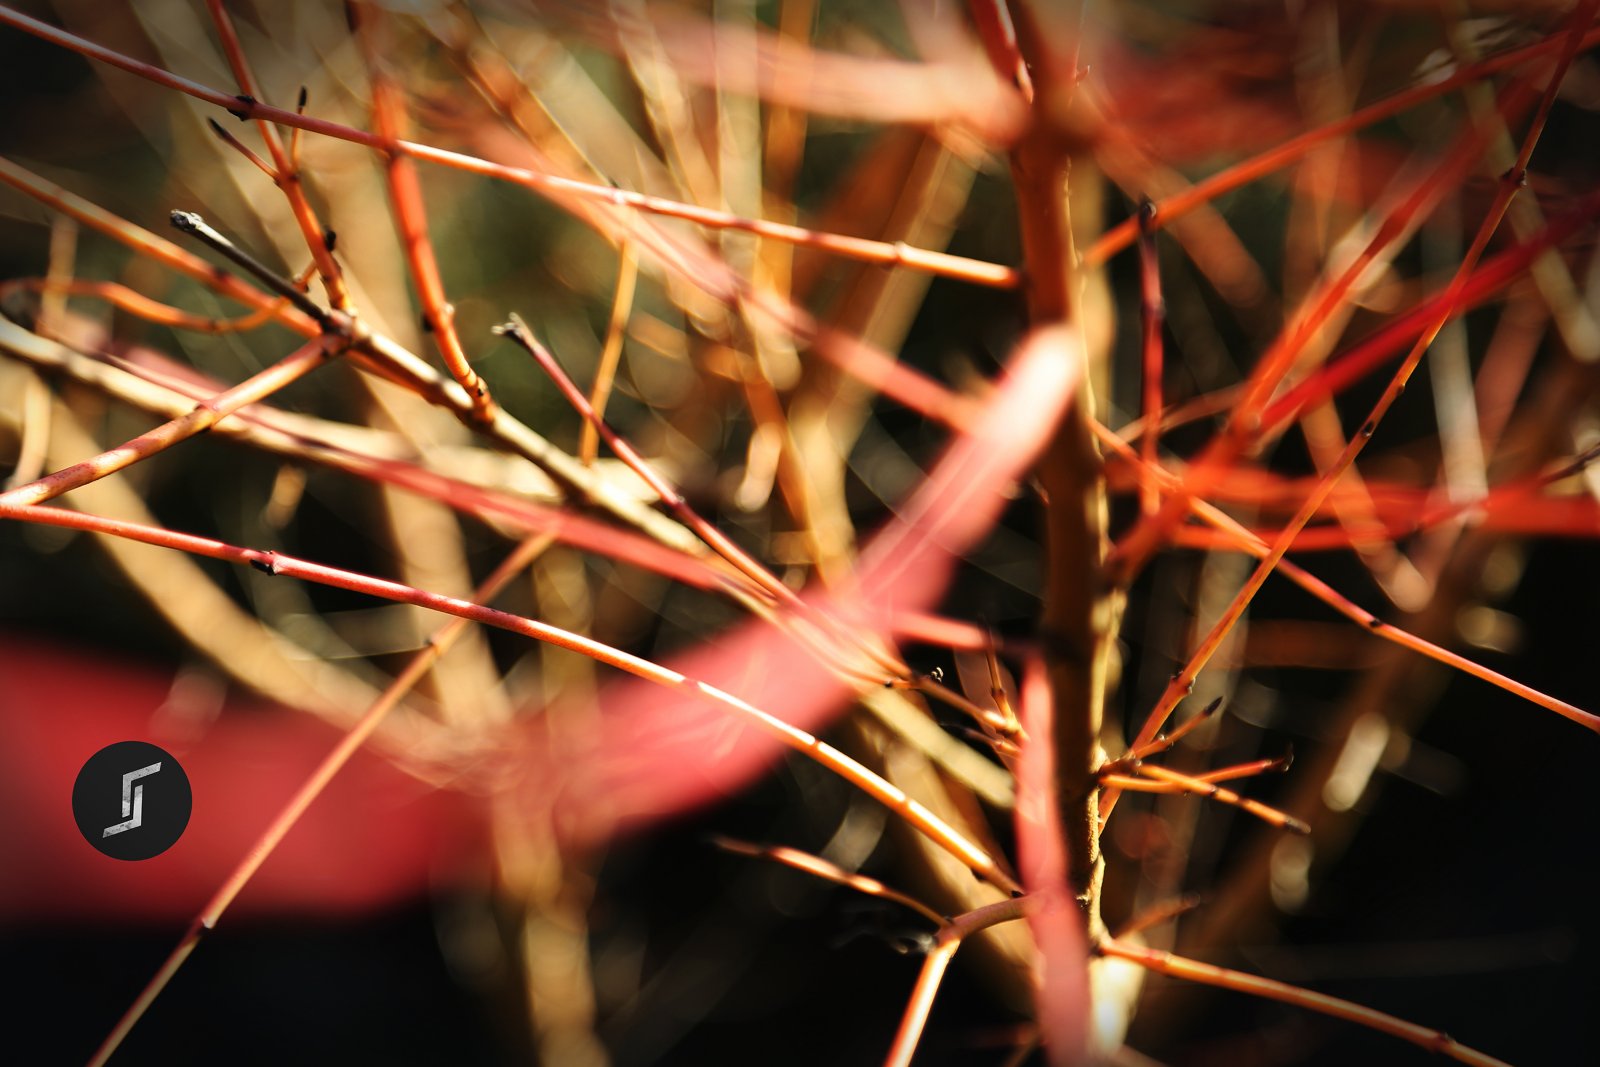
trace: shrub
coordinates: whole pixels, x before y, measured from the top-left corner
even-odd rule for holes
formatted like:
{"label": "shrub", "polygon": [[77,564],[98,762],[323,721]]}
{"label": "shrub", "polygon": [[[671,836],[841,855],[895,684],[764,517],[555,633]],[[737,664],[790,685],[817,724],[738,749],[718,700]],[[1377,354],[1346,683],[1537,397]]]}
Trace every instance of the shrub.
{"label": "shrub", "polygon": [[[1572,1049],[1594,919],[1576,892],[1594,863],[1581,835],[1590,624],[1565,606],[1593,580],[1596,325],[1592,308],[1594,2],[1475,18],[1366,5],[1137,7],[1070,17],[1048,5],[557,5],[309,3],[55,10],[48,20],[4,8],[20,145],[0,163],[13,215],[4,304],[6,620],[73,644],[9,657],[20,722],[98,748],[110,719],[41,726],[39,675],[73,703],[129,649],[330,722],[338,737],[295,735],[294,717],[227,698],[215,724],[184,720],[179,757],[219,784],[209,799],[237,852],[185,865],[182,849],[59,898],[126,921],[145,888],[195,918],[98,1053],[108,1056],[144,1015],[200,1010],[154,999],[298,821],[329,827],[338,852],[393,839],[446,873],[443,950],[502,1006],[502,1045],[563,1063],[761,1055],[762,1059],[954,1058],[980,1043],[996,1061],[1109,1062],[1342,1062],[1414,1046],[1478,1064]],[[347,764],[364,745],[434,793],[407,814],[462,841],[337,823],[329,781],[381,794],[380,762]],[[310,756],[270,780],[272,819],[243,800],[244,729]],[[352,868],[323,894],[306,859],[256,908],[319,911],[367,876]],[[73,880],[36,856],[16,916]],[[130,705],[117,729],[173,733]],[[372,873],[377,896],[415,892],[404,877]]]}

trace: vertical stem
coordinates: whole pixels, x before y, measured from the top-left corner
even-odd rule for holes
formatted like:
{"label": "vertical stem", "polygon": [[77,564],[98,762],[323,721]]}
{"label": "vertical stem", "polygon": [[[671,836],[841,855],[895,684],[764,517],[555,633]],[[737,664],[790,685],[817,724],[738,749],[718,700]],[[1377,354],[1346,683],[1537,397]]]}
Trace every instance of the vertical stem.
{"label": "vertical stem", "polygon": [[[1164,358],[1162,335],[1164,316],[1158,254],[1155,239],[1156,208],[1151,201],[1147,200],[1139,207],[1140,237],[1140,276],[1142,343],[1143,359],[1141,456],[1149,466],[1157,463],[1163,400],[1162,382]],[[1140,484],[1141,513],[1148,515],[1159,511],[1159,496],[1153,483],[1147,481]]]}
{"label": "vertical stem", "polygon": [[[1054,714],[1057,790],[1070,885],[1084,911],[1091,938],[1100,934],[1099,887],[1102,868],[1095,776],[1101,756],[1098,743],[1116,610],[1101,573],[1106,546],[1106,500],[1100,455],[1091,433],[1093,394],[1085,380],[1041,460],[1038,474],[1047,498],[1046,523],[1047,569],[1042,620]],[[1078,20],[1041,7],[1017,10],[1016,37],[1033,75],[1035,92],[1031,126],[1010,156],[1027,270],[1029,313],[1035,325],[1061,321],[1082,332],[1075,250],[1071,229],[1068,182],[1072,161],[1065,125],[1076,75]]]}

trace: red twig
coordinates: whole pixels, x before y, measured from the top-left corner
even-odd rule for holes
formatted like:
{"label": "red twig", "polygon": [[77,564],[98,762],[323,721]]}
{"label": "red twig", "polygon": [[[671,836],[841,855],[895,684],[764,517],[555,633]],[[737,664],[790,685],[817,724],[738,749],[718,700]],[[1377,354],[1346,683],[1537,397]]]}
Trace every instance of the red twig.
{"label": "red twig", "polygon": [[[1261,438],[1262,412],[1308,342],[1344,302],[1364,272],[1426,218],[1442,197],[1479,159],[1489,131],[1481,122],[1464,130],[1444,159],[1394,201],[1359,254],[1334,277],[1324,279],[1315,287],[1253,369],[1241,397],[1233,407],[1225,428],[1186,469],[1179,492],[1169,496],[1156,514],[1142,518],[1114,549],[1107,566],[1120,582],[1128,581],[1168,539],[1185,514],[1188,497],[1203,497],[1232,471],[1235,460]],[[1501,101],[1501,115],[1515,115],[1532,100],[1532,89],[1518,81]]]}
{"label": "red twig", "polygon": [[[1275,568],[1299,532],[1319,508],[1343,472],[1351,466],[1402,391],[1434,338],[1454,313],[1461,292],[1511,200],[1525,180],[1526,167],[1557,92],[1583,38],[1582,31],[1590,25],[1600,0],[1587,0],[1574,12],[1565,47],[1555,66],[1514,168],[1503,177],[1494,201],[1449,285],[1438,313],[1420,337],[1369,414],[1360,431],[1353,436],[1336,463],[1319,482],[1229,606],[1171,682],[1139,732],[1135,744],[1148,742],[1160,729],[1170,711],[1192,686],[1195,678],[1231,630],[1268,575]],[[1114,794],[1106,803],[1114,803]]]}
{"label": "red twig", "polygon": [[[1567,36],[1559,31],[1533,44],[1507,51],[1461,67],[1449,77],[1414,86],[1336,120],[1281,143],[1251,159],[1244,160],[1200,182],[1184,193],[1158,201],[1156,206],[1163,225],[1168,225],[1223,195],[1295,163],[1329,140],[1343,137],[1490,76],[1518,68],[1550,52],[1557,51]],[[1104,263],[1110,256],[1134,243],[1138,237],[1138,219],[1129,219],[1107,231],[1083,255],[1087,265]],[[1586,49],[1600,42],[1600,27],[1591,29],[1582,37],[1581,48]]]}
{"label": "red twig", "polygon": [[454,308],[446,296],[429,234],[421,186],[412,160],[396,148],[405,130],[405,111],[400,89],[384,69],[378,38],[380,33],[373,10],[365,2],[350,5],[371,85],[373,116],[385,161],[385,170],[393,214],[422,309],[424,328],[434,336],[448,370],[471,399],[474,419],[488,426],[494,419],[494,404],[486,384],[469,363],[454,324]]}
{"label": "red twig", "polygon": [[[1147,464],[1156,465],[1159,436],[1160,416],[1164,406],[1162,382],[1164,365],[1162,333],[1164,317],[1158,252],[1155,239],[1156,207],[1146,200],[1138,209],[1140,228],[1140,276],[1142,355],[1142,419],[1150,430],[1141,437],[1141,453]],[[1153,514],[1160,505],[1154,484],[1145,481],[1141,486],[1140,497],[1141,511],[1147,515]]]}
{"label": "red twig", "polygon": [[[1279,559],[1277,571],[1347,618],[1382,638],[1485,681],[1556,713],[1595,732],[1600,732],[1600,717],[1542,692],[1382,620],[1287,559]],[[1192,506],[1196,515],[1231,538],[1238,549],[1264,560],[1271,548],[1225,513],[1204,501],[1193,501]],[[1127,462],[1138,465],[1142,462],[1128,445],[1101,425],[1096,431],[1101,442],[1116,451]],[[1101,801],[1101,817],[1108,817],[1115,803],[1114,794],[1108,793]],[[1145,470],[1147,477],[1174,478],[1165,471]],[[1134,750],[1142,750],[1156,739],[1153,733],[1150,738],[1135,743]]]}
{"label": "red twig", "polygon": [[497,328],[497,332],[511,339],[528,352],[555,384],[568,402],[586,421],[617,456],[646,483],[659,499],[709,546],[780,603],[795,607],[800,603],[792,591],[693,509],[681,493],[664,478],[624,439],[609,426],[548,350],[519,316],[513,313],[508,323]]}
{"label": "red twig", "polygon": [[320,366],[343,344],[332,338],[320,338],[304,345],[291,355],[228,390],[196,405],[191,411],[121,445],[22,486],[0,493],[0,504],[9,505],[42,503],[123,469],[213,427],[221,419],[247,405],[259,401]]}
{"label": "red twig", "polygon": [[[308,200],[301,180],[295,151],[286,149],[277,128],[268,121],[259,118],[257,125],[274,164],[269,167],[213,121],[213,129],[253,159],[284,193],[323,283],[331,306],[340,311],[349,311],[349,294],[339,266],[332,256],[329,234],[320,223]],[[244,96],[258,101],[263,94],[257,84],[229,16],[220,0],[207,0],[208,10],[217,29],[222,47]]]}

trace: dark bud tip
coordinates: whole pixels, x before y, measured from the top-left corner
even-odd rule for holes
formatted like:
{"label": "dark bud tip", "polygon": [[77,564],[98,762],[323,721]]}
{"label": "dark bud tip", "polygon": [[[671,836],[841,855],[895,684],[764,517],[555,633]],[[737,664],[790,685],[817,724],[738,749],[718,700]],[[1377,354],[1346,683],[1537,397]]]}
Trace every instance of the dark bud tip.
{"label": "dark bud tip", "polygon": [[331,253],[336,249],[338,235],[336,231],[332,229],[326,229],[323,234],[323,243],[326,251]]}
{"label": "dark bud tip", "polygon": [[196,213],[179,210],[175,210],[170,213],[170,220],[173,226],[186,233],[196,232],[202,221],[200,216]]}
{"label": "dark bud tip", "polygon": [[297,98],[297,110],[303,110],[306,106],[308,102],[308,90],[306,86],[300,86]]}
{"label": "dark bud tip", "polygon": [[1382,620],[1375,616],[1371,616],[1368,621],[1367,624],[1370,628],[1375,630],[1380,629],[1385,625]]}
{"label": "dark bud tip", "polygon": [[432,317],[425,313],[420,316],[420,327],[423,333],[431,334],[435,332],[435,327]]}
{"label": "dark bud tip", "polygon": [[208,117],[207,122],[213,133],[220,137],[225,138],[228,136],[223,128],[214,118]]}
{"label": "dark bud tip", "polygon": [[250,560],[250,565],[254,568],[270,576],[276,576],[279,572],[275,559],[270,555],[263,557],[255,557]]}
{"label": "dark bud tip", "polygon": [[1223,702],[1223,697],[1219,696],[1211,701],[1200,713],[1202,717],[1208,717],[1216,713],[1220,708]]}

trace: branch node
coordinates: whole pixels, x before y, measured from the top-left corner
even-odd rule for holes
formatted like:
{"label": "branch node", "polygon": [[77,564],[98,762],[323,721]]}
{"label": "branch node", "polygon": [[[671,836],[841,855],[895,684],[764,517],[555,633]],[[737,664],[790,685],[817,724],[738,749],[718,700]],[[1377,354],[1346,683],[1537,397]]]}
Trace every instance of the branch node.
{"label": "branch node", "polygon": [[248,121],[255,106],[259,102],[253,97],[246,94],[236,94],[234,98],[246,107],[237,109],[231,108],[225,110],[242,122]]}

